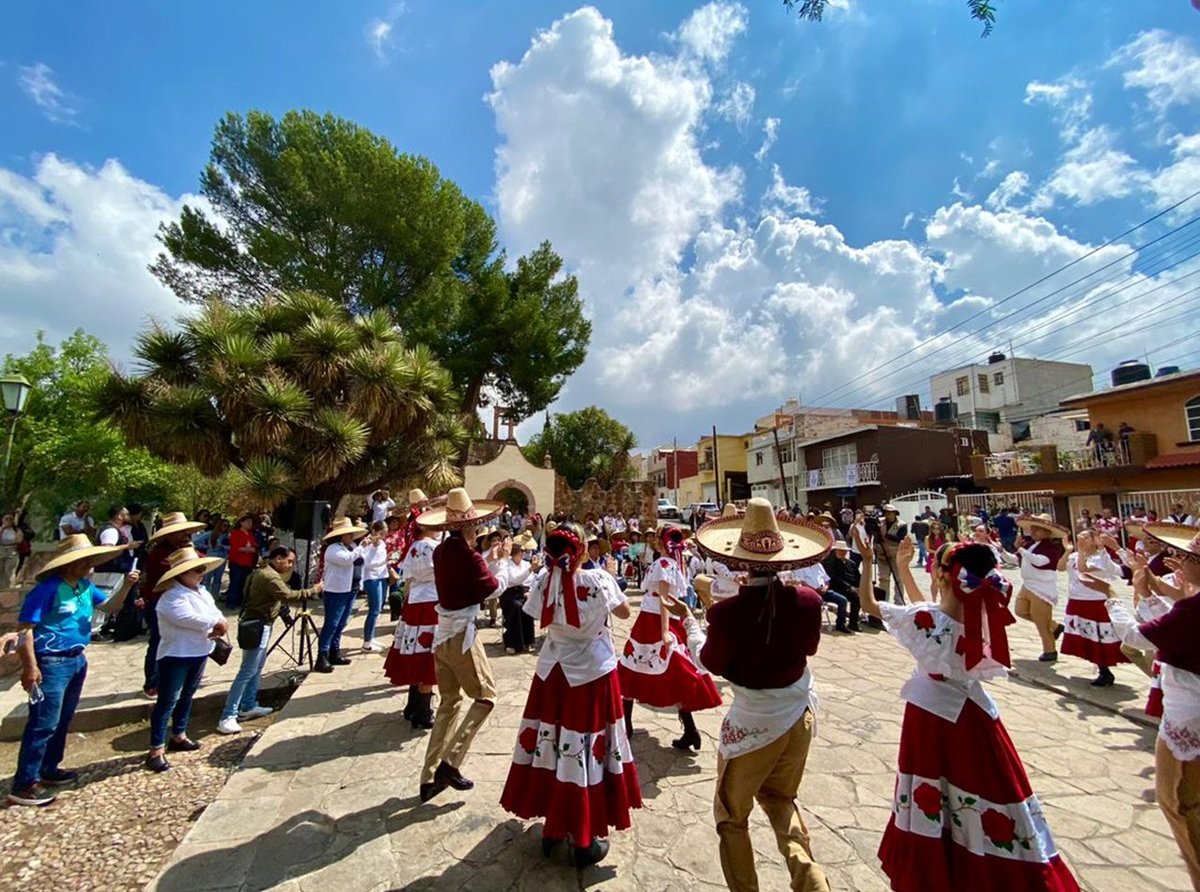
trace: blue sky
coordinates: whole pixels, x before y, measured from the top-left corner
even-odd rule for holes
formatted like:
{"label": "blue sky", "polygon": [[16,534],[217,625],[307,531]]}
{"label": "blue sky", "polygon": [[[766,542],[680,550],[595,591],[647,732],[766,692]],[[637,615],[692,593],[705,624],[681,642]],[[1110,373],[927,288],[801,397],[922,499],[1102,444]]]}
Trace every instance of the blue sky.
{"label": "blue sky", "polygon": [[[925,361],[896,363],[859,388],[833,388],[939,332],[1004,297],[1200,187],[1200,15],[1187,0],[1148,2],[1005,1],[995,33],[984,41],[959,0],[842,0],[821,25],[799,22],[777,2],[651,3],[326,3],[82,4],[17,4],[0,36],[0,351],[24,351],[39,327],[58,339],[80,324],[104,338],[119,358],[148,314],[167,319],[180,309],[143,269],[155,252],[154,229],[194,195],[214,123],[227,110],[310,108],[346,116],[386,136],[403,151],[427,155],[497,216],[505,244],[517,254],[549,237],[578,274],[597,328],[592,353],[557,409],[598,402],[634,427],[644,445],[697,435],[711,424],[742,429],[788,395],[829,396],[831,404],[885,404],[943,365],[980,358],[1038,315],[972,336],[978,324],[932,343],[943,352]],[[1097,321],[1082,293],[1047,305],[1066,308],[1061,334],[1030,343],[1030,353],[1064,353],[1094,337],[1097,349],[1073,356],[1097,368],[1171,339],[1157,334],[1113,345],[1103,333],[1133,321],[1128,305]],[[1145,282],[1186,309],[1191,296],[1169,284],[1184,264]],[[1139,268],[1129,262],[1116,270],[1140,289]],[[1088,270],[1123,253],[1114,246],[1083,266]],[[1152,230],[1186,221],[1187,207]]]}

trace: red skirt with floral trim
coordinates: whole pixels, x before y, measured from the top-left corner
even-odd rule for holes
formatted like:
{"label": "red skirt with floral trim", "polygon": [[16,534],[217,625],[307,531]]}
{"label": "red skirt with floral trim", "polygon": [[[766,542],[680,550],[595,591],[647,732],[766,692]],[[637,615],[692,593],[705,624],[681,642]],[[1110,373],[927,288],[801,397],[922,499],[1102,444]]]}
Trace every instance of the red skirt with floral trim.
{"label": "red skirt with floral trim", "polygon": [[1085,659],[1099,667],[1107,667],[1129,662],[1128,658],[1121,652],[1121,642],[1113,628],[1105,603],[1101,600],[1072,599],[1068,600],[1065,610],[1064,624],[1065,629],[1060,648],[1060,653]]}
{"label": "red skirt with floral trim", "polygon": [[687,646],[686,632],[680,620],[671,617],[669,628],[675,638],[675,644],[670,647],[662,643],[661,622],[658,614],[641,612],[634,624],[618,665],[621,692],[624,697],[646,705],[663,708],[677,708],[691,713],[721,706],[723,699],[711,675],[701,672],[693,661]]}
{"label": "red skirt with floral trim", "polygon": [[407,601],[403,608],[393,644],[385,658],[384,673],[393,685],[405,686],[414,684],[432,686],[437,684],[436,665],[432,647],[434,632],[438,623],[437,602],[412,603]]}
{"label": "red skirt with floral trim", "polygon": [[1152,717],[1162,718],[1163,712],[1163,693],[1161,685],[1161,665],[1156,658],[1152,663],[1152,670],[1149,694],[1145,710],[1146,714]]}
{"label": "red skirt with floral trim", "polygon": [[524,819],[545,818],[543,837],[553,840],[571,838],[575,846],[587,847],[595,837],[607,838],[609,828],[628,829],[631,810],[643,805],[636,768],[625,730],[620,690],[615,671],[577,687],[570,686],[560,666],[556,666],[544,682],[535,673],[513,752],[513,760],[499,804],[506,810]]}
{"label": "red skirt with floral trim", "polygon": [[893,814],[886,829],[878,853],[893,890],[907,892],[1078,892],[1079,886],[1058,853],[1043,816],[1040,802],[1032,793],[1024,767],[1002,723],[968,699],[957,721],[952,723],[912,704],[906,704],[901,737]]}

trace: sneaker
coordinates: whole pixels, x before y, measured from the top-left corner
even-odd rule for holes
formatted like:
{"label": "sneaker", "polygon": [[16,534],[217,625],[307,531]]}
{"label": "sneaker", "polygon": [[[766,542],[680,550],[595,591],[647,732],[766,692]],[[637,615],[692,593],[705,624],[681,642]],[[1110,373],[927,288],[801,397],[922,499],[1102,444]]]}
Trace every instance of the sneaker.
{"label": "sneaker", "polygon": [[54,786],[69,784],[77,780],[79,776],[78,772],[60,769],[56,769],[53,771],[43,771],[41,774],[41,781],[43,785]]}
{"label": "sneaker", "polygon": [[238,717],[241,720],[252,720],[264,717],[273,713],[273,708],[257,705],[249,710],[239,712]]}
{"label": "sneaker", "polygon": [[241,733],[242,729],[235,717],[221,719],[217,726],[218,733],[229,735]]}
{"label": "sneaker", "polygon": [[39,782],[19,790],[14,788],[8,795],[8,802],[13,805],[36,806],[45,806],[53,802],[56,798],[54,794],[49,792]]}
{"label": "sneaker", "polygon": [[363,645],[362,650],[363,653],[381,653],[384,649],[381,644],[374,640],[371,640]]}

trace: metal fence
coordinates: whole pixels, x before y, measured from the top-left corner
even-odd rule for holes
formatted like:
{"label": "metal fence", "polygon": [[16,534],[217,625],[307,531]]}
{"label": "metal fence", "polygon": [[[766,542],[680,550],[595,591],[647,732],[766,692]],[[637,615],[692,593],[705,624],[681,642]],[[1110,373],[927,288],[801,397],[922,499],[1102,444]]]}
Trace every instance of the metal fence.
{"label": "metal fence", "polygon": [[1155,511],[1160,519],[1167,520],[1173,505],[1182,504],[1184,513],[1195,517],[1200,516],[1200,488],[1189,489],[1119,493],[1117,496],[1120,516],[1126,517],[1136,508],[1143,508],[1149,511]]}
{"label": "metal fence", "polygon": [[1048,514],[1053,518],[1055,514],[1054,507],[1054,490],[1034,490],[1032,491],[972,494],[956,496],[956,511],[961,519],[978,514],[984,508],[992,518],[1003,508],[1012,506],[1026,510],[1032,514]]}

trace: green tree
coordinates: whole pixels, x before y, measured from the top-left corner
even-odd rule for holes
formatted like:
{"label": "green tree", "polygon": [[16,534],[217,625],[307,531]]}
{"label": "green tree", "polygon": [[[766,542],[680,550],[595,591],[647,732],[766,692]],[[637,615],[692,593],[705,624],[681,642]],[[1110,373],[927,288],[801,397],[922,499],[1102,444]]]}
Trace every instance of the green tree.
{"label": "green tree", "polygon": [[109,375],[108,351],[101,340],[78,330],[55,349],[38,331],[36,345],[26,356],[7,355],[3,372],[23,374],[33,386],[25,412],[17,420],[10,472],[5,489],[11,505],[29,505],[56,519],[69,504],[83,497],[93,500],[98,517],[110,502],[141,502],[161,506],[173,468],[142,448],[130,447],[116,426],[108,422],[93,423],[89,392]]}
{"label": "green tree", "polygon": [[[983,28],[982,36],[986,37],[991,34],[995,24],[996,11],[993,0],[967,0],[970,17],[982,23]],[[829,0],[783,0],[784,5],[790,10],[796,10],[800,18],[812,21],[821,21]]]}
{"label": "green tree", "polygon": [[181,318],[176,331],[154,326],[139,335],[134,352],[144,371],[139,376],[111,372],[94,394],[95,417],[117,423],[131,442],[170,462],[193,465],[210,478],[235,468],[241,485],[240,502],[247,508],[270,510],[294,496],[329,498],[417,480],[436,489],[458,481],[453,459],[463,432],[455,417],[455,396],[448,374],[425,347],[409,348],[386,312],[355,315],[332,299],[312,294],[294,294],[240,307],[212,301],[199,313]]}
{"label": "green tree", "polygon": [[629,453],[637,444],[636,438],[628,428],[598,407],[591,406],[578,411],[555,414],[522,450],[527,459],[540,466],[547,454],[551,456],[555,470],[565,478],[571,487],[578,488],[593,476],[602,487],[608,488],[621,480],[632,478],[632,468],[629,463]]}
{"label": "green tree", "polygon": [[278,119],[254,110],[244,117],[231,113],[216,125],[210,160],[201,177],[201,191],[213,209],[211,217],[199,208],[185,207],[178,221],[162,226],[159,238],[165,249],[150,270],[186,302],[217,299],[234,304],[253,304],[280,293],[307,291],[333,299],[357,314],[385,308],[414,343],[426,343],[452,374],[463,412],[473,413],[493,392],[523,418],[551,404],[566,378],[582,363],[591,334],[573,277],[561,277],[562,262],[547,243],[507,272],[505,257],[497,248],[495,224],[479,204],[469,199],[426,158],[399,153],[388,141],[342,118],[305,111],[290,111]]}

